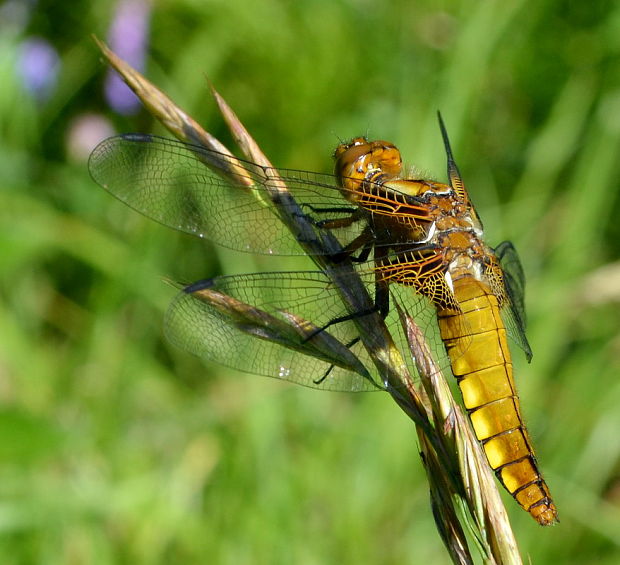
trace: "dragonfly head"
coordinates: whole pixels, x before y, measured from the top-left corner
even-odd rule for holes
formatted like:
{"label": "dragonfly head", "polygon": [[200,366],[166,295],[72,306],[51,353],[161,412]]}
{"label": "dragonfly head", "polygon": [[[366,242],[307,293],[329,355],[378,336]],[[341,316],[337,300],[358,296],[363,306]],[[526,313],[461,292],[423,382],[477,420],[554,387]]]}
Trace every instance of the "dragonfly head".
{"label": "dragonfly head", "polygon": [[358,192],[363,181],[372,181],[379,175],[390,177],[395,177],[400,174],[402,166],[400,151],[390,142],[378,140],[370,141],[363,137],[357,137],[348,142],[340,144],[334,152],[335,164],[335,174],[338,178],[341,186],[347,190],[344,194],[346,198],[352,201],[356,200],[355,194]]}

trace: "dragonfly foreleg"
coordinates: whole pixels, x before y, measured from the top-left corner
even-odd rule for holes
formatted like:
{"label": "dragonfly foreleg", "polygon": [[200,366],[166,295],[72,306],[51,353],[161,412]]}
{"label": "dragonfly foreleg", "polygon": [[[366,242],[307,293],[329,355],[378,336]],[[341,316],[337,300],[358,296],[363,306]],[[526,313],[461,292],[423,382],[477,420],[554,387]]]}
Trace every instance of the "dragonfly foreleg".
{"label": "dragonfly foreleg", "polygon": [[337,324],[352,320],[379,312],[379,310],[376,305],[371,308],[366,309],[343,316],[337,317],[331,320],[324,325],[315,329],[306,336],[304,337],[303,342],[304,343],[308,341],[323,331],[327,330],[330,327]]}
{"label": "dragonfly foreleg", "polygon": [[[337,263],[348,259],[355,263],[362,263],[367,261],[370,254],[375,245],[375,235],[371,226],[366,226],[361,234],[343,248],[341,252],[331,256],[332,260]],[[362,250],[358,256],[353,255],[354,252],[360,249]]]}
{"label": "dragonfly foreleg", "polygon": [[337,218],[318,220],[311,219],[314,225],[320,228],[329,229],[333,229],[350,226],[353,223],[361,219],[360,209],[345,206],[331,207],[316,207],[309,204],[304,204],[304,208],[308,208],[313,214],[321,215],[330,214],[346,214],[347,216],[343,218]]}

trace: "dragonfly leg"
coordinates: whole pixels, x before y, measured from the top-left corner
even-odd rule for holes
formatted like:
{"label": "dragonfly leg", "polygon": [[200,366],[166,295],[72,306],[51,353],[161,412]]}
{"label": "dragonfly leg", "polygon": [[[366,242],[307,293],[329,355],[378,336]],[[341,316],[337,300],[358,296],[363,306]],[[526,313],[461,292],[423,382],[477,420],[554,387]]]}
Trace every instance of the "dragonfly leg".
{"label": "dragonfly leg", "polygon": [[312,212],[317,213],[350,213],[352,216],[358,210],[357,208],[348,206],[323,207],[317,207],[310,204],[303,204],[304,208],[309,208]]}
{"label": "dragonfly leg", "polygon": [[[375,306],[372,310],[366,311],[361,311],[356,314],[338,319],[334,319],[325,326],[312,333],[311,337],[322,331],[331,324],[346,320],[343,318],[354,319],[362,315],[366,315],[373,312],[378,312],[384,320],[387,316],[389,311],[389,291],[387,283],[383,280],[378,280],[375,286]],[[322,384],[336,366],[332,364],[321,378],[312,381],[317,384]],[[350,348],[360,342],[361,338],[358,336],[348,342],[345,347]]]}
{"label": "dragonfly leg", "polygon": [[335,219],[325,219],[314,222],[319,227],[328,229],[332,229],[335,227],[346,227],[350,226],[353,222],[358,221],[359,217],[355,213],[356,211],[349,208],[334,208],[325,211],[335,213],[346,213],[350,216],[343,218]]}
{"label": "dragonfly leg", "polygon": [[389,311],[389,282],[388,282],[379,268],[379,266],[384,264],[387,260],[388,252],[387,248],[381,247],[376,247],[374,256],[375,264],[375,305],[383,319],[387,318]]}
{"label": "dragonfly leg", "polygon": [[343,207],[316,207],[307,204],[303,207],[308,207],[313,214],[348,214],[346,218],[315,220],[311,217],[310,219],[315,226],[326,229],[332,229],[346,227],[361,219],[361,214],[359,208]]}
{"label": "dragonfly leg", "polygon": [[331,320],[321,327],[317,328],[311,332],[305,337],[303,341],[304,343],[308,341],[323,331],[324,331],[333,325],[348,321],[350,321],[358,318],[364,316],[379,312],[379,311],[376,305],[371,308],[362,310],[357,312],[343,316],[337,317]]}
{"label": "dragonfly leg", "polygon": [[335,367],[335,366],[336,365],[332,364],[325,373],[324,375],[317,379],[313,379],[313,381],[312,381],[315,385],[319,385],[323,383],[324,382]]}
{"label": "dragonfly leg", "polygon": [[[371,226],[366,226],[362,232],[352,241],[343,248],[342,251],[332,256],[331,259],[337,263],[348,259],[356,263],[366,262],[374,246],[375,240],[375,235]],[[354,252],[361,248],[362,250],[358,256],[353,255]]]}
{"label": "dragonfly leg", "polygon": [[389,292],[388,283],[384,278],[377,277],[375,284],[375,300],[372,308],[365,309],[342,316],[334,318],[321,327],[317,328],[304,338],[304,342],[308,340],[333,325],[352,320],[375,313],[379,313],[384,320],[389,312]]}
{"label": "dragonfly leg", "polygon": [[[387,281],[377,270],[375,284],[375,299],[373,308],[365,310],[361,310],[352,314],[335,318],[320,328],[318,328],[305,338],[304,342],[310,339],[322,331],[334,324],[352,320],[362,316],[374,313],[379,313],[384,320],[389,312],[389,286]],[[367,226],[362,233],[343,250],[343,259],[347,257],[352,260],[362,262],[366,261],[371,251],[374,247],[374,235],[371,227]],[[313,383],[319,385],[326,380],[335,367],[335,365],[331,365],[327,370],[323,376],[313,381]],[[379,250],[375,248],[375,262],[384,260],[387,255],[387,250]],[[345,345],[349,349],[361,340],[360,336],[356,336]],[[352,258],[351,252],[362,247],[362,251],[357,258]]]}
{"label": "dragonfly leg", "polygon": [[[361,316],[378,312],[384,320],[389,312],[389,292],[388,283],[383,279],[377,278],[375,285],[375,304],[373,308],[365,311],[360,311],[356,313],[331,320],[329,323],[313,332],[307,339],[309,339],[333,324],[354,319]],[[336,366],[332,364],[321,378],[313,381],[317,385],[322,384]],[[356,336],[345,345],[349,349],[361,340],[360,336]],[[368,247],[368,254],[372,247]]]}
{"label": "dragonfly leg", "polygon": [[[328,229],[328,230],[348,227],[357,221],[363,218],[363,214],[359,208],[353,208],[344,206],[332,207],[316,207],[309,204],[303,204],[302,207],[305,213],[299,214],[306,220],[315,226],[321,229]],[[345,214],[346,216],[342,218],[327,218],[319,220],[314,216],[323,214]],[[310,211],[307,214],[306,210]]]}
{"label": "dragonfly leg", "polygon": [[[336,365],[332,364],[327,370],[322,377],[321,377],[312,381],[314,384],[319,385],[323,383],[336,366]],[[345,345],[349,349],[359,342],[361,338],[358,336],[349,342]]]}
{"label": "dragonfly leg", "polygon": [[351,254],[348,258],[355,263],[363,263],[367,261],[370,254],[373,248],[373,242],[369,242],[369,243],[365,245],[359,255],[355,256]]}

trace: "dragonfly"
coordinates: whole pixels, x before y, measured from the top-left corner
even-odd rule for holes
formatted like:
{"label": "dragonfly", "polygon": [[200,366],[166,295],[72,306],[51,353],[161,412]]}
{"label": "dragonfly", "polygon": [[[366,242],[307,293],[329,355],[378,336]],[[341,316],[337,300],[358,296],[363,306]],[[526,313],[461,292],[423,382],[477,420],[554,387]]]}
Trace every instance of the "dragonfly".
{"label": "dragonfly", "polygon": [[[439,115],[440,128],[447,157],[448,183],[403,175],[401,154],[393,143],[358,137],[336,148],[334,175],[291,169],[274,169],[199,146],[146,134],[125,134],[102,141],[90,155],[89,171],[96,182],[131,208],[165,225],[236,250],[274,255],[328,255],[333,259],[356,263],[352,286],[360,279],[372,299],[369,311],[350,312],[325,271],[270,272],[216,277],[185,286],[169,307],[165,321],[166,334],[173,343],[204,358],[247,372],[270,376],[325,390],[366,391],[386,389],[381,376],[376,374],[360,340],[354,318],[379,313],[393,330],[400,326],[389,301],[396,301],[416,320],[443,367],[449,367],[456,378],[474,430],[492,469],[506,490],[541,526],[557,522],[557,510],[539,468],[521,412],[507,336],[523,349],[529,362],[532,354],[525,334],[524,273],[513,244],[505,241],[494,249],[484,242],[482,225],[453,157],[446,129]],[[293,236],[281,222],[282,215],[274,204],[274,183],[286,186],[290,199],[280,203],[302,226]],[[291,334],[291,327],[304,329]]]}

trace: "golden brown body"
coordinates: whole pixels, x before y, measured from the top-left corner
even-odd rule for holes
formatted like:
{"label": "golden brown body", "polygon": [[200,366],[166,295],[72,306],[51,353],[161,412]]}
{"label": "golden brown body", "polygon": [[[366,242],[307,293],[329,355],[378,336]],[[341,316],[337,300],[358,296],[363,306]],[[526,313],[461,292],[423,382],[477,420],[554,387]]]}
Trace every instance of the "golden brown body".
{"label": "golden brown body", "polygon": [[[441,123],[448,159],[449,185],[425,179],[401,179],[401,155],[392,143],[357,138],[337,148],[335,157],[339,188],[323,176],[295,170],[280,176],[299,201],[292,209],[315,238],[324,236],[323,229],[344,228],[342,256],[360,249],[360,262],[374,250],[376,301],[381,313],[388,314],[390,283],[407,286],[430,301],[438,313],[440,332],[478,438],[482,442],[490,464],[506,488],[540,524],[551,524],[558,518],[547,487],[542,478],[522,420],[512,374],[512,362],[506,340],[506,325],[527,354],[530,350],[523,332],[522,299],[523,276],[513,246],[502,243],[495,251],[484,243],[482,226],[453,161],[445,129]],[[275,211],[265,204],[272,200],[272,178],[261,165],[241,162],[233,157],[153,136],[128,135],[108,139],[95,150],[88,164],[94,179],[123,202],[166,225],[245,251],[294,254],[302,250],[295,238],[279,237],[268,228]],[[262,325],[249,331],[236,320],[226,321],[213,304],[187,298],[217,286],[213,279],[188,286],[171,308],[166,330],[181,347],[223,364],[321,388],[329,382],[334,390],[369,390],[368,381],[356,367],[332,380],[305,359],[298,361],[296,344],[281,346]],[[254,276],[225,277],[217,283],[219,290],[237,297],[246,306],[256,299],[261,283],[269,296],[276,289],[298,293],[292,306],[305,306],[316,283],[322,296],[329,293],[321,275],[288,279],[268,273]],[[252,310],[259,320],[280,320],[290,305],[267,305],[276,316]],[[230,170],[243,172],[238,181],[227,180]],[[327,234],[330,248],[339,235]],[[363,230],[345,230],[359,221]],[[329,324],[350,318],[337,315]],[[256,337],[264,338],[257,353]],[[342,208],[341,195],[351,204]],[[313,212],[336,215],[312,217]],[[214,166],[212,171],[204,167],[205,162]],[[202,210],[211,212],[208,221]],[[265,349],[270,340],[274,348]]]}

